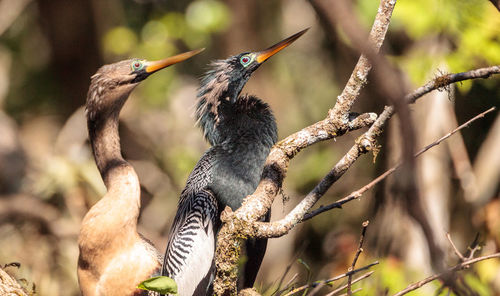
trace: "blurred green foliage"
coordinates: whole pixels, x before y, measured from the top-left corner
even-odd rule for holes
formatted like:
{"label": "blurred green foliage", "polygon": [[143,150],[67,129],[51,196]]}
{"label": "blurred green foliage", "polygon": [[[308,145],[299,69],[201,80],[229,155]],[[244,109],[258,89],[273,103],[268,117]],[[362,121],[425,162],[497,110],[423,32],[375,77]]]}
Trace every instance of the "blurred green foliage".
{"label": "blurred green foliage", "polygon": [[[393,60],[409,75],[414,85],[420,85],[433,76],[438,74],[435,69],[441,69],[445,72],[460,72],[479,67],[500,63],[500,20],[497,10],[488,1],[478,0],[459,1],[449,0],[425,0],[421,1],[398,1],[394,11],[390,31],[405,34],[415,43],[408,53]],[[358,8],[359,12],[366,24],[372,21],[378,2],[369,0],[360,0]],[[472,84],[471,80],[459,84],[459,90],[468,91]]]}
{"label": "blurred green foliage", "polygon": [[[125,125],[137,130],[136,141],[144,145],[146,158],[164,174],[159,177],[162,188],[155,191],[150,212],[159,217],[154,225],[142,225],[151,233],[161,228],[158,224],[170,222],[165,212],[169,210],[174,214],[178,196],[189,173],[207,146],[186,109],[193,103],[196,80],[206,69],[206,61],[224,57],[229,41],[223,39],[228,30],[247,35],[252,44],[232,45],[231,51],[252,49],[295,30],[299,20],[315,20],[316,16],[305,1],[277,1],[225,2],[221,0],[197,0],[188,2],[136,1],[114,2],[119,9],[103,12],[113,20],[103,23],[97,34],[100,53],[105,64],[132,57],[156,60],[187,50],[204,47],[208,50],[194,59],[157,73],[134,91],[126,107],[133,106],[134,110],[124,115]],[[500,16],[491,4],[484,0],[426,0],[418,1],[400,0],[396,6],[386,45],[390,58],[415,85],[421,84],[439,72],[457,72],[500,63]],[[0,258],[13,257],[33,268],[35,276],[25,275],[39,283],[43,293],[57,291],[62,295],[78,295],[75,271],[77,252],[75,233],[84,211],[104,194],[105,190],[90,153],[79,151],[77,159],[55,153],[38,162],[30,160],[26,191],[59,210],[66,228],[56,244],[33,229],[16,237],[14,228],[0,229],[9,247],[0,250]],[[333,104],[355,61],[348,61],[342,70],[335,69],[339,60],[352,58],[324,42],[328,38],[320,22],[307,24],[313,28],[294,47],[273,58],[249,83],[249,92],[257,94],[271,104],[278,120],[281,138],[324,117]],[[67,99],[62,93],[63,82],[56,77],[50,54],[53,49],[40,24],[36,5],[32,5],[1,37],[0,51],[6,51],[12,61],[9,80],[10,86],[4,107],[8,114],[17,120],[21,127],[28,130],[23,124],[34,118],[56,115],[61,128],[67,118],[60,113],[60,103]],[[333,263],[350,255],[349,250],[332,259],[327,253],[326,236],[332,234],[337,238],[340,233],[358,233],[359,220],[371,215],[369,200],[363,200],[345,206],[344,211],[336,210],[301,225],[303,231],[294,237],[301,244],[308,239],[312,245],[296,265],[303,276],[298,281],[311,282],[340,269],[345,273],[344,263]],[[292,199],[287,205],[294,205],[297,198],[307,194],[355,140],[347,136],[338,141],[319,144],[300,153],[291,163],[284,189],[285,197]],[[363,288],[359,295],[373,295],[386,289],[393,293],[424,277],[421,271],[413,270],[397,258],[382,258],[371,278],[353,286]],[[325,204],[352,191],[373,177],[377,171],[369,156],[360,160],[321,201]],[[492,295],[489,285],[495,281],[500,265],[500,260],[490,260],[475,265],[475,272],[465,276],[467,283],[482,295]],[[379,2],[372,0],[358,0],[356,8],[362,22],[368,29],[372,24]],[[480,80],[481,88],[471,89],[472,82],[464,82],[458,85],[462,93],[491,94],[498,85],[498,79]],[[471,106],[491,105],[499,94],[497,88],[496,95],[482,96],[458,109],[469,110]],[[381,111],[372,101],[360,99],[353,111]],[[440,287],[436,280],[426,288],[408,295],[426,295]],[[43,249],[48,256],[34,263],[30,261],[34,249]],[[255,10],[239,14],[231,10],[242,3]],[[39,150],[38,143],[24,140],[27,152]],[[477,130],[471,129],[473,145],[480,146]],[[53,139],[43,133],[44,127],[36,126],[35,130],[42,137]],[[132,152],[132,159],[142,160],[143,155]],[[88,87],[90,72],[81,83]],[[151,125],[143,123],[159,113]],[[183,96],[176,97],[177,92],[189,88]],[[340,41],[348,41],[347,37],[338,32]],[[47,262],[58,266],[46,271]],[[61,251],[59,255],[50,248],[56,245]],[[179,97],[192,101],[180,103]],[[264,279],[264,285],[268,284],[272,279]],[[80,95],[82,103],[86,93]],[[165,236],[165,229],[158,236]],[[37,243],[26,243],[30,239]]]}

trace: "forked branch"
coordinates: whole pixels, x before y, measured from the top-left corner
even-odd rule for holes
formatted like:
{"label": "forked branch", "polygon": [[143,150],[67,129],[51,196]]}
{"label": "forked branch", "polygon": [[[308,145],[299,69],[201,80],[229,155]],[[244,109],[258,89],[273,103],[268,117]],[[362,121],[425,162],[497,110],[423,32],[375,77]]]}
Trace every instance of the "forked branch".
{"label": "forked branch", "polygon": [[[341,208],[343,204],[359,198],[366,192],[385,179],[393,173],[399,168],[400,168],[401,164],[399,163],[391,168],[361,188],[351,193],[347,196],[341,199],[336,202],[319,208],[315,210],[304,215],[303,221],[310,219],[315,216],[322,213],[335,208]],[[472,123],[477,120],[483,118],[487,114],[495,110],[497,108],[493,107],[477,115],[458,127],[448,133],[435,141],[426,146],[416,153],[414,157],[417,157],[424,153],[433,147],[438,145],[450,137],[454,134],[467,127]]]}
{"label": "forked branch", "polygon": [[[219,295],[236,295],[237,263],[239,258],[241,239],[245,237],[243,232],[249,224],[264,216],[270,208],[275,197],[278,193],[286,174],[289,162],[299,151],[317,142],[333,138],[343,134],[351,130],[353,125],[349,120],[350,108],[359,95],[360,91],[367,80],[367,76],[371,67],[367,59],[362,55],[344,90],[333,108],[325,119],[302,130],[286,138],[277,144],[271,151],[266,161],[261,180],[254,194],[246,198],[242,206],[234,213],[227,209],[221,214],[221,219],[224,223],[218,235],[216,257],[216,277],[214,283],[214,294]],[[375,47],[373,51],[377,52],[384,41],[396,0],[381,0],[377,15],[369,37]],[[374,114],[368,114],[364,120],[365,126],[372,124],[375,119]],[[364,124],[357,124],[356,127],[360,127]]]}

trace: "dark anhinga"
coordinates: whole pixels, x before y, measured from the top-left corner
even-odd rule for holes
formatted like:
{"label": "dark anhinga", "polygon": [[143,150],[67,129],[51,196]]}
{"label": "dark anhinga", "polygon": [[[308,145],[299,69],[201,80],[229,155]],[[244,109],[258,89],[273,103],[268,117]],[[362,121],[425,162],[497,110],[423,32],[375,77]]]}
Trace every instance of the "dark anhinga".
{"label": "dark anhinga", "polygon": [[83,219],[78,242],[80,253],[78,263],[78,280],[83,295],[140,295],[144,292],[135,288],[139,283],[148,278],[154,273],[160,273],[161,257],[155,248],[137,232],[137,224],[140,208],[140,187],[138,178],[132,166],[122,158],[118,130],[119,113],[132,90],[143,80],[153,73],[168,66],[182,61],[202,51],[196,50],[155,62],[135,59],[127,60],[103,66],[92,76],[86,104],[86,112],[89,135],[96,163],[107,189],[106,195],[92,207]]}
{"label": "dark anhinga", "polygon": [[[162,270],[162,274],[174,278],[177,283],[179,296],[204,295],[211,293],[211,285],[214,275],[215,238],[220,226],[219,215],[226,205],[235,210],[240,207],[244,198],[255,190],[259,182],[265,160],[271,148],[277,140],[277,128],[275,119],[268,105],[255,96],[249,95],[240,95],[242,89],[254,71],[270,57],[289,45],[303,34],[304,30],[263,51],[244,53],[212,63],[212,68],[202,79],[197,98],[196,115],[197,122],[212,147],[208,149],[192,171],[181,194],[178,209],[170,234]],[[247,246],[248,262],[244,272],[243,287],[252,287],[265,252],[267,240],[253,240]]]}

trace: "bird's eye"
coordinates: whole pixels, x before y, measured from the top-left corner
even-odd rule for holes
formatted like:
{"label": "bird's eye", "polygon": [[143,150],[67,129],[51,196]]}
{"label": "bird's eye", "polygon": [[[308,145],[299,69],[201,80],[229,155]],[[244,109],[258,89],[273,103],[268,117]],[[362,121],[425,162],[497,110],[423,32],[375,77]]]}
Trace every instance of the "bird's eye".
{"label": "bird's eye", "polygon": [[245,55],[240,58],[240,63],[245,67],[247,67],[253,60],[253,56],[249,55]]}
{"label": "bird's eye", "polygon": [[136,60],[132,62],[131,65],[132,70],[135,71],[141,70],[144,66],[144,63],[142,61]]}

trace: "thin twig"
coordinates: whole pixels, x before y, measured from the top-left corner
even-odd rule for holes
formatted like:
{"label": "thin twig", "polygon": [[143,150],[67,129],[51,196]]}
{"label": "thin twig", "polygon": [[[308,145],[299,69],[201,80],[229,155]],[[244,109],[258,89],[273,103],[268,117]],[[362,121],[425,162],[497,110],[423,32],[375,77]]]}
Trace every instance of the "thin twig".
{"label": "thin twig", "polygon": [[[354,279],[352,283],[353,284],[358,282],[370,276],[375,272],[373,271],[364,274],[358,278]],[[345,284],[343,285],[329,293],[329,295],[333,295],[347,288],[347,284]]]}
{"label": "thin twig", "polygon": [[[363,227],[358,247],[354,258],[350,268],[347,270],[349,271],[354,269],[357,261],[360,255],[363,251],[363,245],[366,232],[367,228],[369,224],[368,220],[362,223]],[[352,275],[348,275],[347,288],[347,294],[350,296],[352,295],[351,286],[352,279]]]}
{"label": "thin twig", "polygon": [[453,241],[452,241],[450,233],[446,233],[446,236],[455,253],[459,258],[461,262],[466,261],[466,259],[457,248]]}
{"label": "thin twig", "polygon": [[283,288],[281,292],[287,291],[293,284],[293,283],[297,278],[299,274],[297,273],[296,272],[286,284],[284,288]]}
{"label": "thin twig", "polygon": [[[330,283],[349,276],[368,269],[380,263],[376,261],[372,263],[358,269],[350,271],[347,272],[326,280],[318,281],[298,287],[294,289],[283,296],[289,296],[309,288],[313,288],[321,284],[328,284]],[[371,275],[372,272],[368,273]],[[354,280],[353,283],[355,282]]]}
{"label": "thin twig", "polygon": [[426,278],[418,282],[412,284],[403,290],[393,295],[394,296],[399,296],[404,295],[408,293],[421,287],[426,284],[444,276],[447,274],[468,268],[471,265],[481,261],[490,259],[495,258],[500,258],[500,253],[495,253],[493,254],[479,257],[465,261],[454,266],[450,268],[445,272],[433,275]]}

